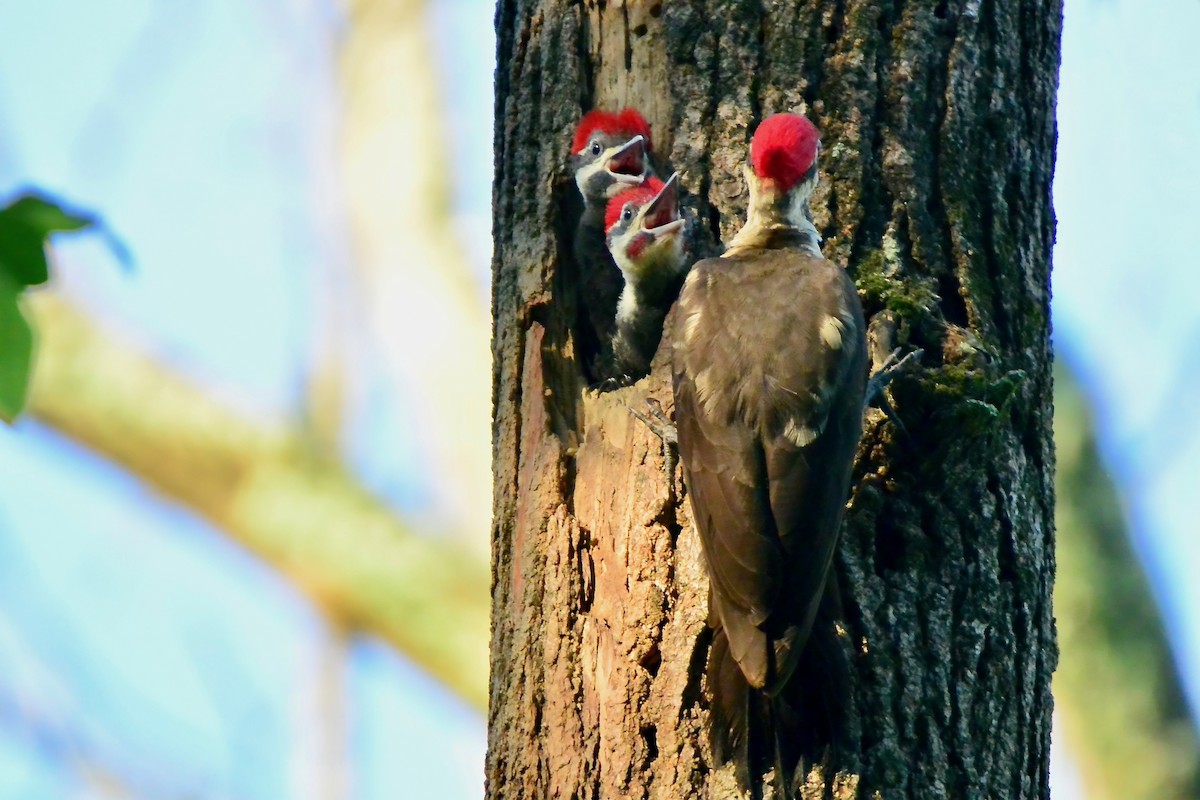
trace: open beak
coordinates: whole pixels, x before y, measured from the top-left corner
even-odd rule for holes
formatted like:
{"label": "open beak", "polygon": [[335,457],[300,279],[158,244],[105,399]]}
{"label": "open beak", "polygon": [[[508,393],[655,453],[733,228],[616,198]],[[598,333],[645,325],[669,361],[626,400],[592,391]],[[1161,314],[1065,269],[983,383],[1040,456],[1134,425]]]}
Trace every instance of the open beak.
{"label": "open beak", "polygon": [[678,192],[678,173],[673,173],[655,197],[644,207],[642,219],[642,228],[644,232],[658,238],[678,231],[685,224],[679,213]]}
{"label": "open beak", "polygon": [[608,152],[607,171],[617,182],[638,185],[644,180],[646,153],[644,136],[637,135],[624,144]]}

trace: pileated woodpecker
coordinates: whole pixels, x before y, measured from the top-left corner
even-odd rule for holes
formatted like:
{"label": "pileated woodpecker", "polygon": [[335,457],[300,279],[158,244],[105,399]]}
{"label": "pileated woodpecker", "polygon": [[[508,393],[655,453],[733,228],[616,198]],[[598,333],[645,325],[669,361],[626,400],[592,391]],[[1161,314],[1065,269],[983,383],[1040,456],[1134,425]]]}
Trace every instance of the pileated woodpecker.
{"label": "pileated woodpecker", "polygon": [[623,287],[622,277],[606,246],[604,218],[607,202],[625,189],[639,186],[654,173],[650,158],[651,141],[649,125],[638,111],[627,108],[617,112],[594,110],[584,116],[576,129],[569,162],[584,204],[574,239],[574,254],[579,273],[577,302],[579,323],[576,331],[580,356],[591,378],[598,380],[613,378],[610,345],[614,331],[618,299]]}
{"label": "pileated woodpecker", "polygon": [[817,232],[808,215],[808,201],[816,184],[819,132],[804,116],[781,114],[766,119],[755,132],[745,173],[749,191],[748,219],[721,257],[700,261],[691,268],[672,318],[673,379],[679,451],[710,578],[710,624],[715,630],[707,671],[712,698],[714,754],[720,763],[736,760],[743,785],[765,772],[770,753],[785,793],[796,763],[783,765],[793,731],[786,730],[780,700],[810,634],[830,569],[848,492],[852,462],[861,435],[867,360],[864,317],[855,287],[845,270],[822,258]]}
{"label": "pileated woodpecker", "polygon": [[613,364],[612,373],[620,380],[635,380],[647,374],[662,335],[664,319],[679,292],[687,266],[683,231],[685,223],[680,215],[676,173],[664,183],[652,176],[641,187],[625,190],[608,202],[605,221],[608,248],[625,282],[616,307],[616,326],[611,345]]}

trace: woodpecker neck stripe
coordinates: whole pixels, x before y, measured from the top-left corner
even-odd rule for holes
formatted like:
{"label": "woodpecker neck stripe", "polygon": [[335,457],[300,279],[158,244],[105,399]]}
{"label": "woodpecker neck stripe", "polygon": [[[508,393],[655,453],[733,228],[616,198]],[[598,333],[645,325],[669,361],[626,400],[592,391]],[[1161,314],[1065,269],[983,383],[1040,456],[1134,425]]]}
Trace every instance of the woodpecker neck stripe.
{"label": "woodpecker neck stripe", "polygon": [[814,165],[805,180],[788,192],[780,192],[772,183],[761,181],[749,166],[743,168],[750,196],[746,223],[729,243],[724,256],[733,257],[744,251],[759,247],[776,232],[791,231],[802,235],[802,247],[818,257],[822,255],[819,246],[820,234],[807,215],[808,201],[816,184],[817,174]]}

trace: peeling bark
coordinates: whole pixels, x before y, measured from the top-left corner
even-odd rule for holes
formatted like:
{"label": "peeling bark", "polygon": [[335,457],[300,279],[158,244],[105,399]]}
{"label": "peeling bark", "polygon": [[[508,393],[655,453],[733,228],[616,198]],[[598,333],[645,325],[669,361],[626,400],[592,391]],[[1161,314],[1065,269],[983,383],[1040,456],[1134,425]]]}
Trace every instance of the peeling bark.
{"label": "peeling bark", "polygon": [[488,798],[727,797],[709,763],[703,671],[710,637],[705,626],[707,585],[683,487],[667,479],[658,440],[626,411],[652,395],[671,408],[665,362],[635,386],[601,394],[587,390],[573,347],[575,269],[569,243],[578,209],[565,163],[573,126],[586,108],[636,105],[651,121],[659,164],[680,171],[697,255],[714,254],[744,219],[746,196],[740,172],[750,135],[761,118],[778,111],[806,112],[824,132],[823,177],[812,205],[827,257],[848,266],[869,314],[889,308],[898,320],[898,344],[925,348],[924,366],[888,389],[909,436],[873,412],[868,418],[837,565],[848,636],[842,639],[851,668],[843,741],[829,751],[825,774],[841,773],[836,787],[809,786],[802,797],[1046,798],[1055,641],[1050,599],[1054,569],[1049,272],[1054,223],[1050,203],[1061,10],[1058,0],[870,3],[856,0],[688,0],[596,3],[561,0],[501,0],[498,10],[494,286],[494,420],[493,627],[487,772]]}

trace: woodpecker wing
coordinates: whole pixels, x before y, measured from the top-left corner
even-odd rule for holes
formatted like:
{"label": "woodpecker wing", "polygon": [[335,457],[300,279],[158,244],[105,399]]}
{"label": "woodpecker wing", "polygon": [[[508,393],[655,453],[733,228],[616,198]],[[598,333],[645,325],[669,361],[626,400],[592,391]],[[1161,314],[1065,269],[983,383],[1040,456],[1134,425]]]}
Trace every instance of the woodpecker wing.
{"label": "woodpecker wing", "polygon": [[795,246],[742,252],[738,257],[704,260],[693,267],[676,308],[673,357],[676,412],[680,452],[712,582],[712,609],[729,639],[729,650],[751,686],[775,690],[788,679],[813,622],[836,543],[854,453],[861,431],[862,398],[866,379],[866,351],[862,313],[853,284],[840,268]]}

